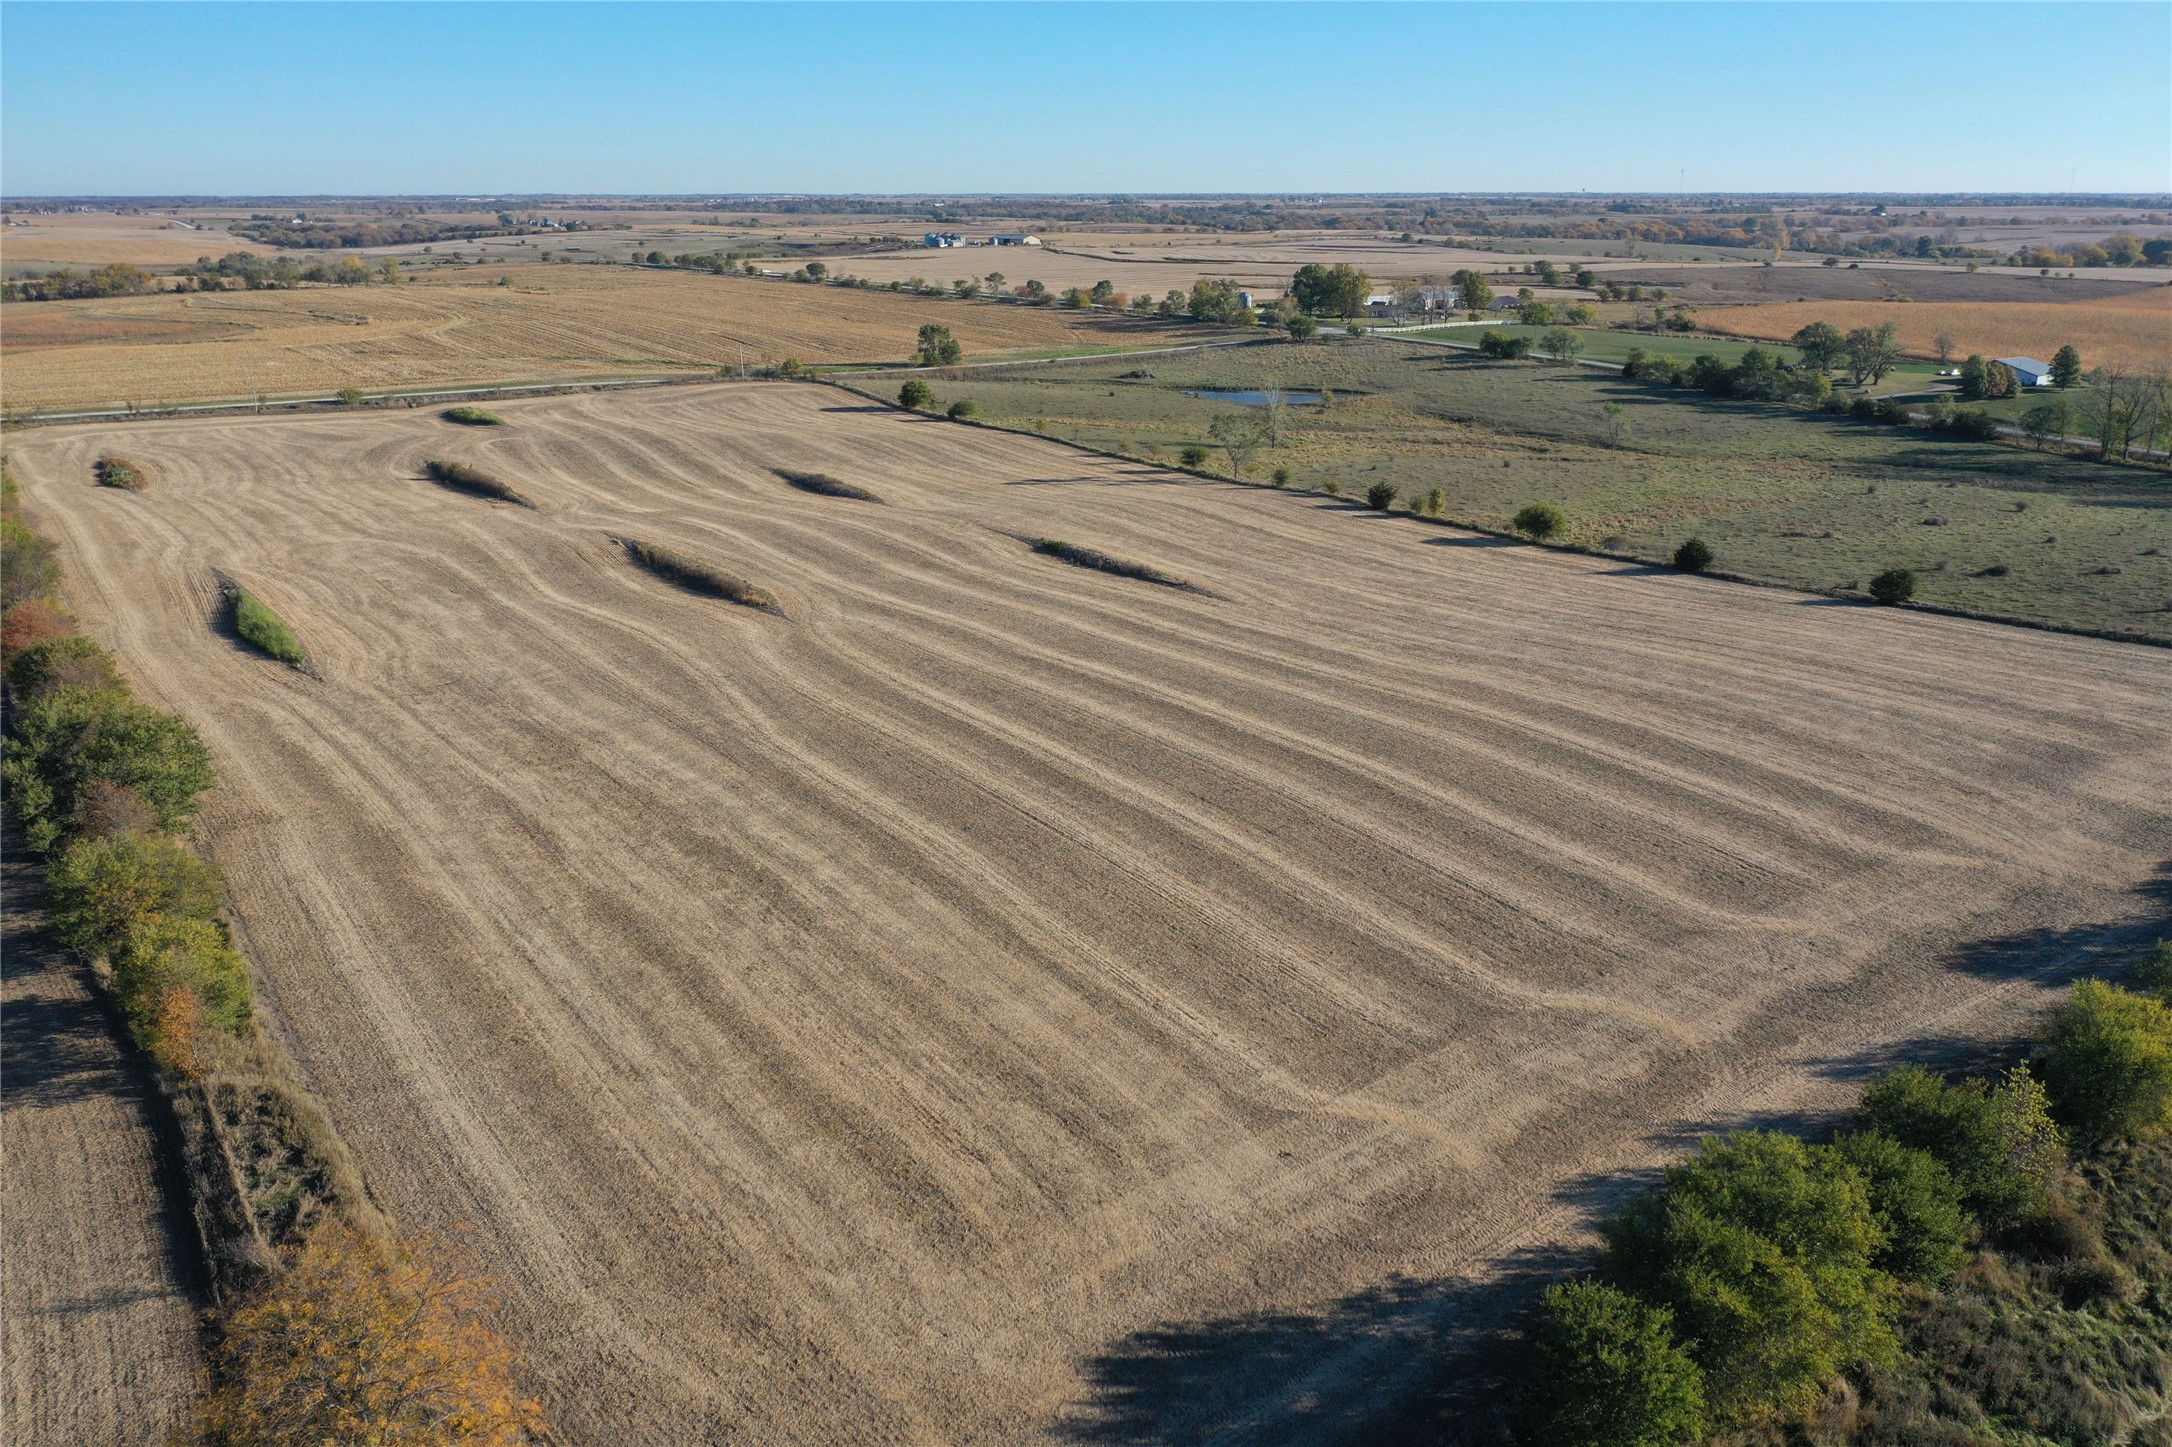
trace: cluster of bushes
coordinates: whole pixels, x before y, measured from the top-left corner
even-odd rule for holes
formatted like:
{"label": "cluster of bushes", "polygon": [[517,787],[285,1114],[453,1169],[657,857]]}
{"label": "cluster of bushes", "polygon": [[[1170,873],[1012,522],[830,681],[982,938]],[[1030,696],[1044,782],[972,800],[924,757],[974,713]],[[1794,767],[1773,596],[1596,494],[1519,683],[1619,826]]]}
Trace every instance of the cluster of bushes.
{"label": "cluster of bushes", "polygon": [[532,501],[505,482],[466,463],[432,459],[423,463],[426,476],[442,485],[471,495],[533,508]]}
{"label": "cluster of bushes", "polygon": [[131,491],[143,491],[149,486],[148,473],[142,465],[131,460],[108,454],[100,456],[94,464],[95,475],[100,485]]}
{"label": "cluster of bushes", "polygon": [[[1918,1065],[1903,1066],[1870,1086],[1845,1129],[1827,1144],[1764,1130],[1711,1139],[1609,1222],[1601,1272],[1547,1292],[1529,1333],[1532,1375],[1522,1412],[1527,1440],[1559,1447],[1692,1443],[1713,1432],[1778,1431],[1843,1401],[1871,1441],[1955,1443],[2006,1439],[2015,1428],[2064,1441],[2110,1441],[2150,1417],[2172,1375],[2172,1256],[2116,1233],[2107,1245],[2105,1194],[2074,1169],[2124,1159],[2172,1126],[2172,946],[2160,946],[2141,993],[2083,980],[2040,1042],[2036,1060],[1996,1079],[1951,1082]],[[2108,1379],[2079,1389],[2070,1379],[2077,1354]],[[2003,1369],[1985,1370],[1984,1351],[2003,1332]],[[2147,1217],[2161,1231],[2172,1190]]]}
{"label": "cluster of bushes", "polygon": [[352,256],[333,262],[302,263],[290,256],[266,257],[255,253],[233,252],[218,258],[202,257],[182,275],[185,282],[202,289],[221,289],[233,284],[245,289],[284,289],[306,282],[337,285],[392,284],[402,279],[398,261],[388,257],[372,265]]}
{"label": "cluster of bushes", "polygon": [[773,468],[773,473],[793,487],[817,494],[880,503],[880,497],[870,490],[828,475],[791,469]]}
{"label": "cluster of bushes", "polygon": [[775,599],[767,590],[723,569],[657,544],[627,540],[623,543],[630,557],[642,567],[667,581],[693,592],[773,613],[782,612]]}
{"label": "cluster of bushes", "polygon": [[441,415],[446,420],[460,425],[477,426],[504,426],[504,419],[496,414],[472,405],[461,405],[446,409]]}
{"label": "cluster of bushes", "polygon": [[1029,538],[1027,542],[1034,551],[1073,565],[1190,592],[1202,591],[1187,580],[1152,566],[1121,559],[1099,551],[1055,539]]}
{"label": "cluster of bushes", "polygon": [[259,214],[232,227],[235,233],[266,244],[287,248],[328,249],[420,244],[547,231],[574,231],[590,229],[581,221],[567,221],[547,227],[521,223],[509,214],[500,214],[495,225],[467,225],[422,219],[383,221],[359,217],[305,218]]}
{"label": "cluster of bushes", "polygon": [[1775,354],[1753,345],[1732,366],[1712,354],[1699,354],[1686,364],[1669,355],[1648,353],[1640,348],[1632,349],[1622,366],[1624,377],[1696,390],[1710,395],[1755,400],[1780,400],[1817,403],[1833,395],[1831,381],[1821,370],[1789,367]]}
{"label": "cluster of bushes", "polygon": [[195,1440],[224,1447],[326,1440],[515,1443],[537,1423],[537,1408],[513,1392],[510,1353],[481,1320],[472,1287],[412,1258],[370,1205],[350,1162],[256,1018],[249,972],[224,923],[224,878],[181,838],[215,776],[209,753],[188,721],[135,700],[105,649],[75,631],[60,598],[61,574],[48,546],[20,517],[17,487],[0,464],[0,658],[9,745],[0,773],[9,819],[25,849],[44,860],[48,912],[56,939],[91,963],[154,1066],[179,1122],[207,1258],[224,1312],[213,1321],[212,1381]]}
{"label": "cluster of bushes", "polygon": [[[932,410],[938,403],[931,386],[919,378],[910,378],[901,386],[897,403],[908,410],[921,411]],[[968,420],[977,410],[975,404],[968,399],[956,399],[944,412],[953,421]]]}
{"label": "cluster of bushes", "polygon": [[2162,236],[2146,239],[2130,233],[2116,233],[2100,243],[2059,251],[2039,244],[2017,250],[2007,258],[2007,264],[2026,267],[2071,269],[2110,266],[2126,267],[2172,265],[2172,237]]}
{"label": "cluster of bushes", "polygon": [[66,268],[43,276],[28,276],[0,283],[0,302],[95,298],[143,294],[156,289],[156,278],[132,265],[116,263],[82,275]]}
{"label": "cluster of bushes", "polygon": [[239,637],[267,655],[298,669],[306,670],[310,665],[307,652],[291,628],[260,600],[238,584],[226,582],[224,590],[230,609],[232,626]]}

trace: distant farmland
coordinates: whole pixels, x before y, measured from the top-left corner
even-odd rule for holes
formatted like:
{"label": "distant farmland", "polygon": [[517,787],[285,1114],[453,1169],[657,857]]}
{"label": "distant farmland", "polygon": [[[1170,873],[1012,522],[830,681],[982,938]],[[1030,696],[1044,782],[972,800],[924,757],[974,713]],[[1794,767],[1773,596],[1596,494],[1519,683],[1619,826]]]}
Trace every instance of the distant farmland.
{"label": "distant farmland", "polygon": [[1890,321],[1898,326],[1903,346],[1918,356],[1933,356],[1935,339],[1942,334],[1953,338],[1956,358],[1975,352],[1988,356],[2031,355],[2047,361],[2062,344],[2079,348],[2087,366],[2109,363],[2151,370],[2172,370],[2172,286],[2158,286],[2101,299],[2066,302],[1881,302],[1809,301],[1698,310],[1695,320],[1704,329],[1741,336],[1783,339],[1812,321],[1827,321],[1845,330]]}
{"label": "distant farmland", "polygon": [[[2028,970],[2066,966],[2046,944],[2148,917],[2172,846],[2172,652],[1754,589],[1506,543],[1328,499],[1231,485],[876,406],[830,388],[751,382],[492,404],[506,425],[459,431],[421,410],[57,427],[9,439],[31,511],[62,549],[85,621],[149,695],[199,724],[222,777],[201,822],[284,1033],[389,1212],[453,1243],[493,1279],[565,1442],[601,1447],[703,1442],[1307,1444],[1428,1440],[1401,1414],[1441,1363],[1443,1323],[1478,1331],[1521,1298],[1504,1260],[1578,1239],[1605,1192],[1708,1130],[1832,1108],[1902,1048],[2007,1036],[2050,994]],[[309,646],[313,677],[233,646],[214,621],[219,572],[251,580]],[[778,613],[692,592],[628,559],[630,537],[759,584]],[[435,485],[421,465],[451,448],[535,504],[517,508]],[[1034,552],[1050,537],[1195,583],[1184,592]],[[1488,452],[1495,474],[1537,477],[1542,445],[1602,469],[1616,453],[1529,439]],[[159,481],[141,494],[96,485],[102,452],[139,460]],[[831,477],[882,502],[803,491],[778,472]],[[1597,403],[1580,378],[1549,393],[1579,417]],[[850,295],[738,287],[842,308]]]}
{"label": "distant farmland", "polygon": [[[1824,591],[1858,585],[1891,566],[1915,570],[1922,600],[1998,615],[2172,640],[2172,502],[2162,473],[1769,406],[1709,398],[1582,367],[1482,360],[1468,351],[1382,339],[1216,349],[1154,358],[1146,379],[1136,361],[1119,358],[990,369],[934,382],[940,404],[969,399],[981,418],[1118,451],[1174,460],[1186,444],[1207,446],[1210,467],[1226,471],[1228,460],[1209,435],[1216,418],[1243,410],[1192,392],[1210,389],[1325,389],[1333,404],[1287,408],[1277,445],[1259,445],[1246,463],[1254,481],[1285,469],[1300,488],[1335,482],[1353,496],[1379,481],[1411,498],[1440,487],[1448,517],[1505,530],[1522,505],[1546,500],[1569,515],[1569,540],[1662,560],[1693,533],[1718,549],[1722,568],[1766,581]],[[1646,339],[1630,333],[1583,334],[1622,352]],[[1685,339],[1676,348],[1731,353],[1744,344]],[[1615,404],[1628,433],[1610,447],[1605,408]],[[1467,342],[1482,328],[1448,334]]]}
{"label": "distant farmland", "polygon": [[1047,308],[932,300],[881,292],[629,268],[532,264],[473,267],[396,286],[333,287],[9,304],[0,330],[9,408],[49,410],[132,403],[146,407],[189,400],[474,383],[542,382],[774,363],[790,356],[806,363],[901,360],[911,355],[921,323],[950,326],[970,356],[1182,339],[1185,329]]}

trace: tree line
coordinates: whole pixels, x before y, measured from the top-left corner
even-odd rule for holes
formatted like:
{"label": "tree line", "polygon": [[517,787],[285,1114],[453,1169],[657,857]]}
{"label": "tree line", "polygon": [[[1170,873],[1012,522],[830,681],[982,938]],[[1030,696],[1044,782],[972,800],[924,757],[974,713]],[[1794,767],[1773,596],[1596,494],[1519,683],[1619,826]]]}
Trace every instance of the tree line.
{"label": "tree line", "polygon": [[293,1447],[328,1441],[437,1442],[502,1447],[529,1440],[540,1413],[515,1390],[513,1354],[486,1324],[487,1304],[477,1286],[394,1235],[372,1205],[343,1149],[294,1083],[295,1071],[258,1021],[248,968],[226,929],[224,877],[183,840],[214,773],[210,755],[188,721],[136,700],[106,650],[77,631],[61,600],[62,573],[51,545],[21,519],[17,486],[0,461],[0,665],[9,746],[0,771],[8,817],[27,851],[43,860],[48,914],[56,937],[75,954],[97,963],[129,1032],[151,1061],[184,1135],[200,1227],[218,1301],[209,1355],[211,1378],[188,1439],[207,1447]]}

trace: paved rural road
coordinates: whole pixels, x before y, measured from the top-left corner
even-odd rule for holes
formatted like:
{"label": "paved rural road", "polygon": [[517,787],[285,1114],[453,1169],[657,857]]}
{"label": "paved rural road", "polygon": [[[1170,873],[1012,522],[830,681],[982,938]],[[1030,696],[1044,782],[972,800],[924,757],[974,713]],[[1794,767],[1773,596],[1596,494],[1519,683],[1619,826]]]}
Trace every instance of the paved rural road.
{"label": "paved rural road", "polygon": [[11,843],[0,886],[5,922],[0,1015],[7,1066],[0,1114],[0,1322],[4,1322],[4,1373],[0,1373],[0,1436],[14,1447],[85,1447],[85,1443],[157,1447],[181,1424],[197,1369],[194,1282],[177,1184],[161,1169],[149,1082],[114,1036],[112,1019],[92,994],[83,970],[61,954],[43,925],[35,868]]}

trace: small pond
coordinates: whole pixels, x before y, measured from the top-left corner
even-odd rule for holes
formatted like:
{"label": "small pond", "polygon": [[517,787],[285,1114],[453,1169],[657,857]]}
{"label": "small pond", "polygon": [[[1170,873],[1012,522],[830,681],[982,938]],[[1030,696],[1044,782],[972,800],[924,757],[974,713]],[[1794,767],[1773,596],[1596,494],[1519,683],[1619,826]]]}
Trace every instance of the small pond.
{"label": "small pond", "polygon": [[1248,406],[1266,406],[1278,401],[1293,406],[1319,405],[1323,400],[1323,394],[1317,391],[1274,391],[1215,389],[1193,389],[1187,391],[1187,395],[1210,400],[1231,402]]}

